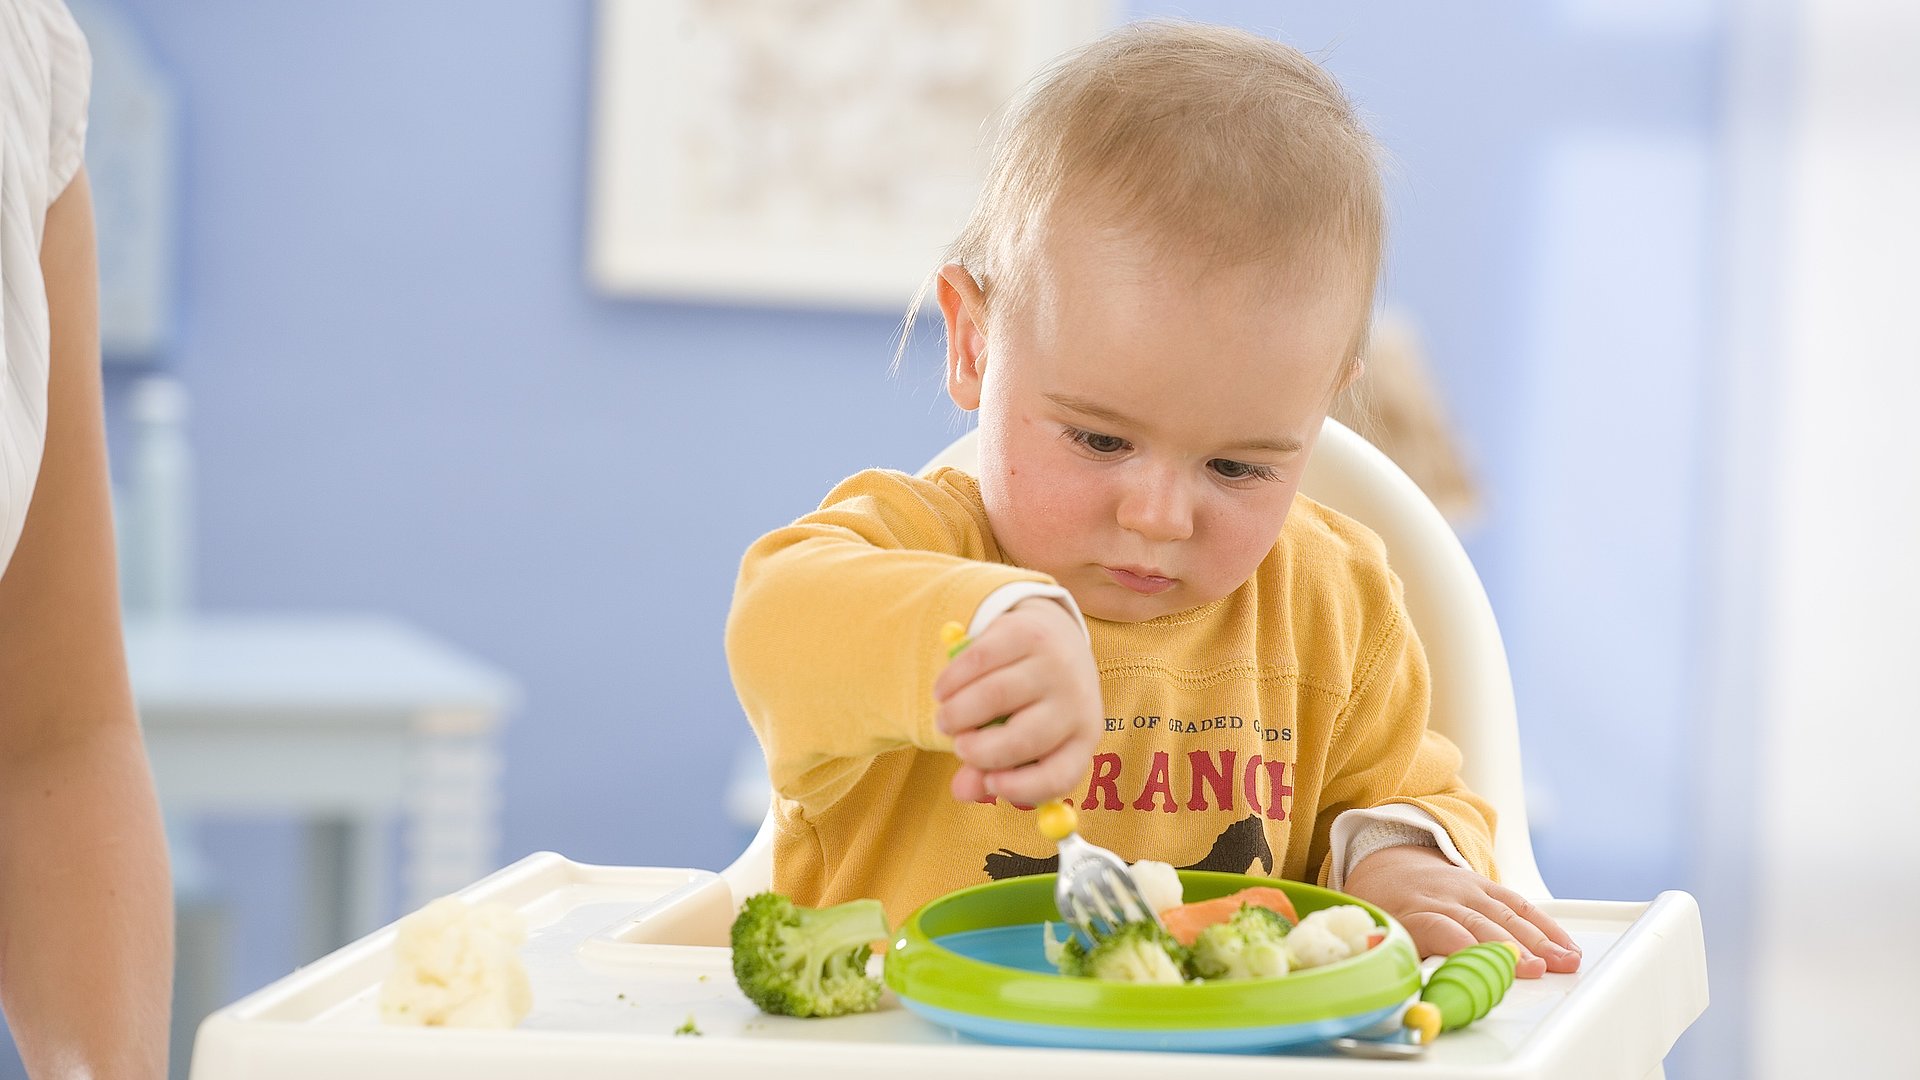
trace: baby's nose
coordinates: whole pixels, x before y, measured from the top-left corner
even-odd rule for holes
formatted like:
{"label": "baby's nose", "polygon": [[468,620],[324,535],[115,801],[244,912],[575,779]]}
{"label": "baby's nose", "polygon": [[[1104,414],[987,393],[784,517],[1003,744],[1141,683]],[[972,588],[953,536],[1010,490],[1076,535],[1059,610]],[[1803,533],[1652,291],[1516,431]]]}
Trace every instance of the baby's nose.
{"label": "baby's nose", "polygon": [[1193,529],[1193,498],[1178,478],[1161,473],[1150,472],[1136,478],[1136,482],[1129,484],[1121,498],[1118,511],[1119,525],[1154,542],[1169,542],[1183,540],[1191,536]]}

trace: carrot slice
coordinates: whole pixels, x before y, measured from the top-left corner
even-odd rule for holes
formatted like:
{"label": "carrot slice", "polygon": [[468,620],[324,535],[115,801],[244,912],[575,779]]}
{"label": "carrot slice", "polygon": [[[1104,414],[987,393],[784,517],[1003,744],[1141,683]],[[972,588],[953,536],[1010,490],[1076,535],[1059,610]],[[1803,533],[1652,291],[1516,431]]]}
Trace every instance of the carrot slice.
{"label": "carrot slice", "polygon": [[1205,927],[1227,921],[1244,905],[1248,904],[1269,909],[1283,916],[1291,923],[1298,923],[1298,917],[1290,900],[1281,889],[1265,886],[1254,886],[1226,896],[1182,905],[1159,913],[1161,920],[1168,931],[1183,945],[1191,947]]}

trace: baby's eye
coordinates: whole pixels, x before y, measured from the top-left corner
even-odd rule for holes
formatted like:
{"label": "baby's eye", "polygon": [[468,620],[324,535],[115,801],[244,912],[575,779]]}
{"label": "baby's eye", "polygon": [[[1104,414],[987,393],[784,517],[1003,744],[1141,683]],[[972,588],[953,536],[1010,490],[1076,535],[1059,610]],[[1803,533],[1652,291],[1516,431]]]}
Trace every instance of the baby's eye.
{"label": "baby's eye", "polygon": [[1226,459],[1213,459],[1208,463],[1218,475],[1230,480],[1245,479],[1271,480],[1277,477],[1277,471],[1269,466],[1253,464]]}
{"label": "baby's eye", "polygon": [[1127,441],[1117,436],[1107,435],[1075,429],[1070,429],[1068,433],[1071,439],[1097,454],[1108,455],[1117,453],[1127,448]]}

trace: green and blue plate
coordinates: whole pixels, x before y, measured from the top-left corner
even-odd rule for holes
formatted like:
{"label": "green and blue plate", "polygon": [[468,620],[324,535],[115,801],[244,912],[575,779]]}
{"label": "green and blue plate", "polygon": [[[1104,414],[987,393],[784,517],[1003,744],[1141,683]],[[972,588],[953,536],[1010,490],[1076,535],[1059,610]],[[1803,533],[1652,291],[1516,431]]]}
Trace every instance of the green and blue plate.
{"label": "green and blue plate", "polygon": [[1003,1044],[1104,1049],[1257,1052],[1322,1041],[1354,1033],[1386,1020],[1421,990],[1420,967],[1410,936],[1398,922],[1371,904],[1329,889],[1252,875],[1180,870],[1186,901],[1206,900],[1258,885],[1285,890],[1300,915],[1339,904],[1359,904],[1384,928],[1385,940],[1359,957],[1278,977],[1175,985],[1141,985],[1063,976],[1044,958],[1043,923],[1061,921],[1053,900],[1055,874],[1034,875],[982,884],[939,897],[913,914],[895,937],[885,962],[885,981],[907,1009],[932,1022],[978,1040]]}

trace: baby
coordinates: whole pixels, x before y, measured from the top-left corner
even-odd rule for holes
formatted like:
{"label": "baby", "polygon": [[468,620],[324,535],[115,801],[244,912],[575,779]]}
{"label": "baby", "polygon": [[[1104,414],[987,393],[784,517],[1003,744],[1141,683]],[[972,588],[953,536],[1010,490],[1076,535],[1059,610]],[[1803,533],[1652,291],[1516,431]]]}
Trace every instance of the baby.
{"label": "baby", "polygon": [[[745,556],[728,625],[728,661],[777,790],[774,886],[806,905],[876,896],[894,921],[952,888],[1055,866],[1024,809],[1053,798],[1073,799],[1085,837],[1128,858],[1317,881],[1372,901],[1399,918],[1425,953],[1447,953],[1481,940],[1514,940],[1527,951],[1522,975],[1578,968],[1570,937],[1525,899],[1492,881],[1492,810],[1458,780],[1459,751],[1427,727],[1427,664],[1379,540],[1363,527],[1295,493],[1332,399],[1358,374],[1382,253],[1384,207],[1372,143],[1334,81],[1296,50],[1246,32],[1176,23],[1139,23],[1123,28],[1057,62],[1008,116],[985,191],[934,284],[947,329],[947,390],[960,408],[978,411],[978,474],[866,471],[840,484],[814,513],[759,540]],[[949,664],[938,633],[949,619],[966,624],[973,642]]]}

